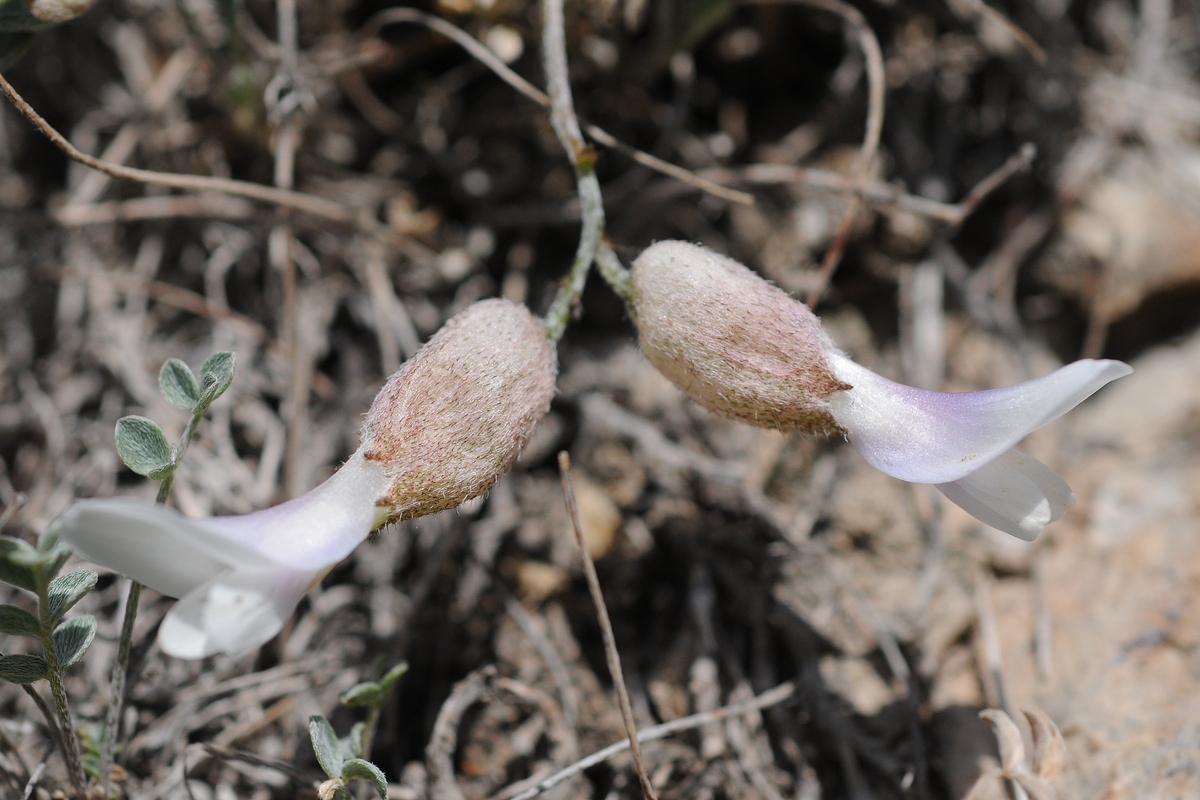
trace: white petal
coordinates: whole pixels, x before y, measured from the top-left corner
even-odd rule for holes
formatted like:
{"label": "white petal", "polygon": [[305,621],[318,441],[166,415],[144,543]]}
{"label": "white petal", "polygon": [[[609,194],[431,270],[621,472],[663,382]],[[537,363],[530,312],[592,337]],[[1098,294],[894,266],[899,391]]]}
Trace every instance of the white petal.
{"label": "white petal", "polygon": [[269,567],[272,561],[253,549],[214,535],[197,521],[189,519],[166,507],[128,498],[79,501],[60,517],[59,537],[82,557],[132,578],[166,595],[179,598],[234,565]]}
{"label": "white petal", "polygon": [[910,482],[940,484],[959,480],[1006,451],[1031,432],[1062,415],[1109,382],[1132,372],[1128,365],[1111,360],[1084,360],[1073,363],[1043,377],[1005,388],[966,393],[946,393],[917,389],[887,380],[838,353],[830,353],[827,358],[835,376],[854,387],[830,397],[830,410],[836,420],[848,431],[851,443],[869,463],[887,474]]}
{"label": "white petal", "polygon": [[1045,526],[1061,517],[1069,506],[1075,504],[1075,498],[1070,488],[1060,476],[1040,461],[1013,449],[1001,455],[964,478],[936,486],[946,497],[985,524],[1026,541],[1033,541]]}
{"label": "white petal", "polygon": [[183,597],[165,617],[158,634],[159,644],[166,654],[182,658],[197,659],[220,653],[236,655],[264,644],[280,631],[302,596],[318,577],[320,573],[274,570],[241,570],[225,572]]}
{"label": "white petal", "polygon": [[245,515],[208,518],[195,523],[222,538],[249,546],[267,556],[275,563],[302,570],[314,570],[330,566],[344,558],[380,523],[385,511],[376,504],[387,492],[391,480],[381,464],[365,460],[360,453],[355,453],[338,472],[321,485],[299,497],[271,508]]}

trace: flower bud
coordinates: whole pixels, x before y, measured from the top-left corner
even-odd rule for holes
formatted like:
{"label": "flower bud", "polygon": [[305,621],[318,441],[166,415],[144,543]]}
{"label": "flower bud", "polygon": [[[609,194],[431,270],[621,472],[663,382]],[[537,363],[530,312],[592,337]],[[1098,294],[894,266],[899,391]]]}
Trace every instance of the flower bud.
{"label": "flower bud", "polygon": [[523,305],[499,299],[477,302],[447,322],[440,331],[386,383],[370,408],[363,431],[363,454],[367,460],[379,463],[388,471],[392,484],[378,505],[387,507],[390,519],[411,518],[451,508],[486,492],[513,463],[539,420],[546,414],[555,391],[557,368],[555,351],[542,326]]}
{"label": "flower bud", "polygon": [[758,426],[820,434],[843,431],[830,413],[828,400],[833,393],[851,387],[834,376],[824,354],[834,347],[812,311],[738,262],[688,242],[668,241],[652,245],[633,263],[630,305],[645,356],[689,397],[712,411]]}

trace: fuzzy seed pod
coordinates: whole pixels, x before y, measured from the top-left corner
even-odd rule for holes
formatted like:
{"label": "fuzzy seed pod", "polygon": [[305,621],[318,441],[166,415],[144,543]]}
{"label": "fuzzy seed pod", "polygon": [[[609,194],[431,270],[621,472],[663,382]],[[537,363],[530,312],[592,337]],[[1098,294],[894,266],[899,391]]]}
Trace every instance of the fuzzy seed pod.
{"label": "fuzzy seed pod", "polygon": [[737,262],[700,246],[678,241],[665,241],[647,248],[634,263],[629,307],[638,329],[640,345],[647,358],[691,399],[716,412],[756,426],[821,434],[843,431],[829,411],[829,397],[835,392],[852,388],[834,376],[824,355],[835,348],[816,317],[807,307]]}
{"label": "fuzzy seed pod", "polygon": [[546,414],[555,391],[557,356],[542,327],[525,306],[498,298],[475,303],[446,323],[425,346],[388,380],[369,410],[363,432],[363,452],[366,459],[383,464],[393,481],[379,505],[388,508],[389,519],[411,518],[451,508],[486,492],[512,465],[539,420]]}

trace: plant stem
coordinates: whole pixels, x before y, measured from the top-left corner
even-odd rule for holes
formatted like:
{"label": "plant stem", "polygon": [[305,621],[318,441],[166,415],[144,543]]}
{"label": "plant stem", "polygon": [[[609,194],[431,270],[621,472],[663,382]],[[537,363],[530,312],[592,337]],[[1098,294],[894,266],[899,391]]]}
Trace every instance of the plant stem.
{"label": "plant stem", "polygon": [[582,223],[580,239],[574,261],[545,318],[547,337],[556,343],[564,332],[571,314],[578,303],[590,268],[600,245],[605,216],[599,183],[594,173],[595,152],[585,141],[576,116],[569,82],[564,30],[562,0],[546,0],[543,4],[543,60],[553,128],[574,169],[577,181]]}
{"label": "plant stem", "polygon": [[38,585],[40,629],[40,637],[43,648],[43,656],[47,664],[47,675],[58,719],[58,724],[64,758],[78,797],[83,800],[87,797],[87,779],[82,764],[79,740],[73,723],[54,640],[48,592],[48,583],[43,577],[39,577]]}
{"label": "plant stem", "polygon": [[[107,798],[110,792],[116,747],[120,737],[120,724],[125,700],[128,665],[142,586],[138,581],[130,579],[117,652],[110,679],[110,702],[107,710],[101,748],[100,777],[103,798]],[[188,448],[201,418],[207,409],[195,409],[181,439],[175,461],[175,466],[160,483],[156,499],[157,504],[165,504],[169,496],[177,468]]]}
{"label": "plant stem", "polygon": [[624,267],[615,252],[607,245],[602,243],[599,247],[596,254],[596,263],[602,277],[618,295],[626,302],[630,301],[631,289],[631,278],[630,271]]}
{"label": "plant stem", "polygon": [[117,741],[120,737],[120,725],[125,696],[127,672],[132,642],[132,637],[142,586],[138,581],[130,580],[118,649],[110,680],[110,701],[106,714],[101,747],[100,778],[103,798],[109,797]]}

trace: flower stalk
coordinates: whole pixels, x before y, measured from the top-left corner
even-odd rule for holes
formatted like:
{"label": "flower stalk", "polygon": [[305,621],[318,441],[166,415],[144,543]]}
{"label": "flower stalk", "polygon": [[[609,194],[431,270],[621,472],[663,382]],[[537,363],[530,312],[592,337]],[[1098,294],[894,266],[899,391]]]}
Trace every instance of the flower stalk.
{"label": "flower stalk", "polygon": [[605,220],[601,189],[594,171],[596,152],[585,141],[575,113],[570,85],[565,42],[562,0],[544,0],[543,5],[543,64],[547,79],[551,124],[573,167],[576,177],[581,216],[581,232],[575,258],[545,317],[546,335],[553,343],[560,340],[583,292],[589,270],[596,258],[601,242]]}
{"label": "flower stalk", "polygon": [[[160,388],[173,405],[190,408],[190,418],[178,445],[174,450],[160,482],[156,497],[156,505],[166,505],[178,467],[189,447],[199,423],[213,401],[225,391],[232,379],[234,360],[232,354],[221,352],[207,360],[201,370],[202,386],[183,363],[173,359],[164,364],[159,376]],[[133,634],[140,602],[142,583],[131,578],[126,596],[118,647],[110,679],[110,700],[106,713],[99,770],[102,798],[110,795],[116,747],[120,734]]]}
{"label": "flower stalk", "polygon": [[63,755],[77,795],[81,800],[87,797],[87,777],[83,767],[80,744],[68,702],[63,678],[64,674],[59,658],[54,636],[54,622],[52,618],[49,594],[49,580],[44,570],[37,568],[38,605],[40,628],[39,635],[47,668],[46,676],[49,683],[56,713]]}

